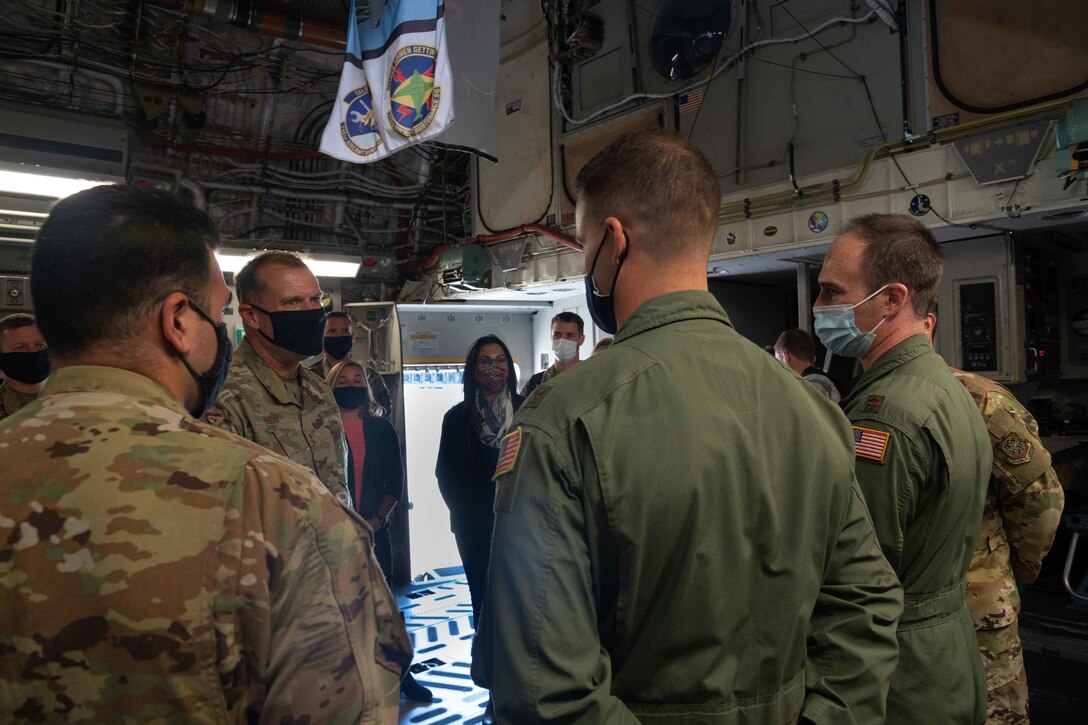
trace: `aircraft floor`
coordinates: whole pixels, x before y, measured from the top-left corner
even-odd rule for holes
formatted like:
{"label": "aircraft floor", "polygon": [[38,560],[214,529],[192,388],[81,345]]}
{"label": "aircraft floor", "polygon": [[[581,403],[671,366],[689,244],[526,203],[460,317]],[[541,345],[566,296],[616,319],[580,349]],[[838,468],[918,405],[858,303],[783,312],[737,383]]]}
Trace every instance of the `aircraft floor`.
{"label": "aircraft floor", "polygon": [[433,703],[420,703],[401,698],[400,721],[402,725],[448,725],[453,723],[476,725],[482,722],[489,693],[473,684],[470,676],[471,652],[474,624],[468,585],[460,566],[436,571],[442,576],[434,580],[409,584],[396,589],[395,593],[415,650],[412,670],[417,681],[432,691],[435,698]]}

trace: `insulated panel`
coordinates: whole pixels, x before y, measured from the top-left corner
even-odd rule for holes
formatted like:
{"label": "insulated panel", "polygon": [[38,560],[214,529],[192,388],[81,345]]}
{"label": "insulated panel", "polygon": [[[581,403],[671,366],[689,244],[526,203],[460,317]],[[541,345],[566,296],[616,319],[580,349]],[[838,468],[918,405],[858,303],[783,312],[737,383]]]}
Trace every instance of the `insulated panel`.
{"label": "insulated panel", "polygon": [[478,196],[478,232],[505,229],[542,220],[552,209],[553,168],[551,149],[551,108],[548,79],[547,45],[542,34],[539,42],[528,49],[504,60],[501,66],[499,84],[497,163],[479,160],[475,164],[476,187],[475,192]]}
{"label": "insulated panel", "polygon": [[1083,2],[1055,0],[1027,3],[1016,0],[959,0],[953,3],[930,0],[925,4],[930,84],[930,127],[957,122],[961,123],[1044,100],[1083,93],[1088,87],[1088,49],[1083,41],[1088,31],[1088,10]]}

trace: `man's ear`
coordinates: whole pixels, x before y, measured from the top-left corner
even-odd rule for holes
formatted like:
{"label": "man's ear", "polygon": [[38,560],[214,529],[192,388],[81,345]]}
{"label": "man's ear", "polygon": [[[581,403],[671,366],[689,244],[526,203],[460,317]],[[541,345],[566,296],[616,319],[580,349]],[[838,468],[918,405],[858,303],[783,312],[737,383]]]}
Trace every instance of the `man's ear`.
{"label": "man's ear", "polygon": [[884,291],[887,300],[885,308],[885,314],[890,317],[895,316],[903,307],[909,303],[909,292],[906,286],[901,283],[890,283]]}
{"label": "man's ear", "polygon": [[240,304],[238,308],[238,313],[245,324],[252,328],[260,328],[258,313],[256,309],[250,305],[246,304]]}
{"label": "man's ear", "polygon": [[616,217],[610,216],[604,220],[605,227],[610,231],[613,239],[613,243],[611,251],[612,262],[613,266],[618,265],[621,258],[627,251],[627,241],[626,233],[621,223]]}
{"label": "man's ear", "polygon": [[159,314],[159,323],[164,338],[179,354],[186,355],[193,349],[190,340],[192,334],[193,316],[187,314],[191,309],[186,295],[181,292],[172,292],[165,298]]}

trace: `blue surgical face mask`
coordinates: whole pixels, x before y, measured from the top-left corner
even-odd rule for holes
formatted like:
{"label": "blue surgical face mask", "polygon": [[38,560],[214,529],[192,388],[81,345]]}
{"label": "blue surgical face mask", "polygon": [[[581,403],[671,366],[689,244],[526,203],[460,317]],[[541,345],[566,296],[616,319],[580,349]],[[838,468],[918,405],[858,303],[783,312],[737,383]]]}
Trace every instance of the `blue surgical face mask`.
{"label": "blue surgical face mask", "polygon": [[813,307],[815,333],[825,347],[834,354],[846,357],[862,358],[867,354],[875,339],[875,330],[888,318],[883,318],[869,331],[863,334],[856,326],[854,311],[857,307],[871,300],[889,285],[885,285],[880,288],[858,303]]}

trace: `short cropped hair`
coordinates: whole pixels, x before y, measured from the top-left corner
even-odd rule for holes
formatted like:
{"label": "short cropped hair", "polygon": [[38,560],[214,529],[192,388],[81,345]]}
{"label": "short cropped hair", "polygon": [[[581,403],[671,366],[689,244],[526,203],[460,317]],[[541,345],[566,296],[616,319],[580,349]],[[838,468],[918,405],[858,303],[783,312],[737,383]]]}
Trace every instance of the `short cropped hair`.
{"label": "short cropped hair", "polygon": [[579,336],[584,334],[584,321],[580,316],[575,313],[567,311],[559,313],[552,318],[550,325],[553,326],[556,322],[569,323],[577,324]]}
{"label": "short cropped hair", "polygon": [[306,264],[298,255],[283,251],[266,251],[250,260],[239,272],[235,278],[237,296],[240,303],[245,304],[254,304],[258,298],[262,296],[267,287],[264,280],[260,274],[261,270],[274,265],[279,265],[291,268],[306,268]]}
{"label": "short cropped hair", "polygon": [[943,273],[943,253],[933,234],[918,220],[904,214],[869,214],[851,220],[843,233],[853,233],[865,242],[862,260],[862,275],[871,293],[889,283],[902,283],[910,292],[915,318],[922,319],[936,304],[939,286]]}
{"label": "short cropped hair", "polygon": [[182,291],[207,309],[211,277],[208,253],[218,245],[217,234],[208,216],[183,199],[166,192],[119,185],[105,185],[80,192],[59,202],[41,227],[32,255],[31,287],[38,325],[51,351],[61,357],[75,356],[101,345],[140,339],[145,329],[143,319],[171,292]]}
{"label": "short cropped hair", "polygon": [[351,319],[349,315],[342,311],[333,311],[326,314],[326,319],[335,319],[340,318]]}
{"label": "short cropped hair", "polygon": [[35,325],[36,323],[34,316],[27,313],[13,313],[0,320],[0,340],[3,335],[7,331]]}
{"label": "short cropped hair", "polygon": [[801,361],[812,362],[816,357],[814,342],[810,334],[799,328],[792,328],[781,333],[774,346],[774,351],[784,351]]}
{"label": "short cropped hair", "polygon": [[660,128],[625,134],[611,143],[590,160],[579,172],[575,184],[577,203],[588,204],[597,214],[618,216],[624,222],[637,224],[645,230],[646,238],[637,240],[655,258],[663,258],[688,249],[695,240],[707,246],[716,229],[721,198],[719,184],[713,168],[702,152],[678,134]]}

